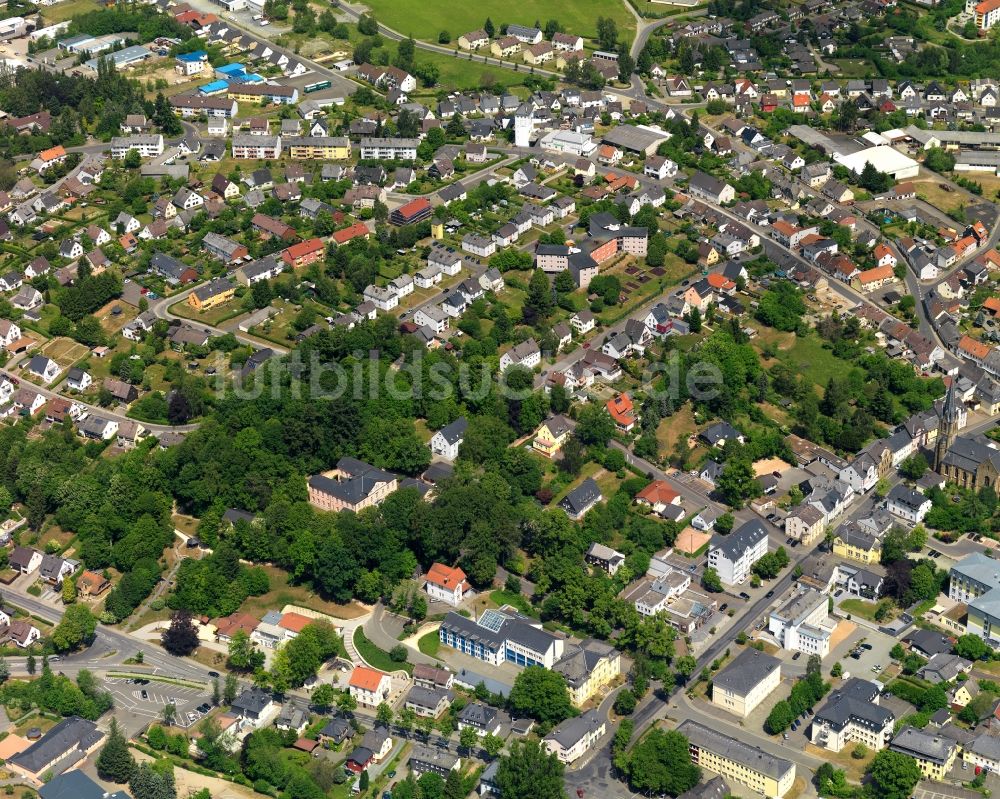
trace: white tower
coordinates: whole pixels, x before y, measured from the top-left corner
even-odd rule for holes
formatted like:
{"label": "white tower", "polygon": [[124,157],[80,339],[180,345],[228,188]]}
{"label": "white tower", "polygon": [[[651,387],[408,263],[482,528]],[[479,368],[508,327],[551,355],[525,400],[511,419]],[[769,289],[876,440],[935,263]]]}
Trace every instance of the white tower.
{"label": "white tower", "polygon": [[516,112],[514,121],[515,143],[515,147],[530,147],[530,136],[533,130],[533,108],[527,103],[520,105]]}

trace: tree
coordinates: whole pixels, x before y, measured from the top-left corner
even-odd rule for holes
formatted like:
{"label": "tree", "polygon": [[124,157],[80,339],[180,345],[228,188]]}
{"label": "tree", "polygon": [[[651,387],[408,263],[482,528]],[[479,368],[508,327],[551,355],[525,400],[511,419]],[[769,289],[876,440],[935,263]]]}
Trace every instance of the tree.
{"label": "tree", "polygon": [[484,30],[488,37],[492,39],[495,35],[496,29],[494,24],[490,17],[487,18],[484,24]]}
{"label": "tree", "polygon": [[244,672],[253,672],[262,667],[265,661],[265,654],[259,650],[246,632],[238,629],[233,635],[228,645],[228,665],[233,669]]}
{"label": "tree", "polygon": [[906,799],[912,795],[913,790],[921,777],[920,769],[915,760],[907,755],[887,749],[878,753],[869,766],[868,770],[874,795],[879,799]]}
{"label": "tree", "polygon": [[227,673],[225,678],[223,692],[223,700],[227,705],[231,705],[235,699],[237,695],[239,685],[236,675],[232,673]]}
{"label": "tree", "polygon": [[600,49],[607,51],[616,51],[618,42],[618,30],[614,18],[600,16],[597,21],[597,38]]}
{"label": "tree", "polygon": [[145,762],[135,770],[129,782],[129,787],[135,799],[176,799],[176,788],[171,765],[167,771]]}
{"label": "tree", "polygon": [[720,578],[717,571],[714,567],[706,567],[702,575],[701,585],[707,591],[714,593],[722,592],[724,589]]}
{"label": "tree", "polygon": [[554,305],[552,290],[548,277],[545,272],[537,268],[533,273],[529,282],[526,305],[534,311],[538,318],[544,319],[551,311]]}
{"label": "tree", "polygon": [[503,747],[503,739],[493,733],[489,733],[483,738],[482,747],[490,758],[494,758],[499,754]]}
{"label": "tree", "polygon": [[519,716],[527,716],[548,724],[558,723],[573,714],[573,710],[564,678],[561,674],[538,666],[528,666],[517,675],[508,700],[511,709]]}
{"label": "tree", "polygon": [[689,790],[699,782],[701,769],[690,761],[688,738],[675,730],[666,731],[655,728],[636,745],[628,756],[626,768],[630,786],[633,790],[643,793],[667,794],[675,797]]}
{"label": "tree", "polygon": [[33,654],[29,654],[26,660],[26,670],[29,675],[34,675],[36,672],[36,659]]}
{"label": "tree", "polygon": [[987,661],[991,659],[992,651],[982,638],[974,634],[965,634],[958,638],[954,646],[954,650],[957,655],[968,660],[974,661]]}
{"label": "tree", "polygon": [[477,742],[479,737],[477,731],[472,726],[466,726],[461,729],[459,733],[459,741],[461,746],[465,749],[467,753],[470,753]]}
{"label": "tree", "polygon": [[917,453],[906,458],[899,466],[899,471],[902,476],[910,480],[917,480],[922,477],[929,467],[926,457],[921,453]]}
{"label": "tree", "polygon": [[178,610],[173,613],[170,624],[161,636],[161,643],[169,653],[178,656],[187,656],[194,652],[199,644],[198,634],[191,613],[185,610]]}
{"label": "tree", "polygon": [[96,763],[98,775],[103,779],[120,784],[128,783],[136,772],[136,763],[128,747],[127,741],[116,719],[112,718],[107,739],[100,753]]}
{"label": "tree", "polygon": [[795,719],[796,715],[787,700],[780,700],[772,709],[765,722],[765,728],[768,733],[776,735],[787,729]]}
{"label": "tree", "polygon": [[60,622],[52,633],[51,639],[57,651],[66,652],[78,649],[93,638],[96,629],[97,619],[85,605],[71,605],[66,610]]}
{"label": "tree", "polygon": [[509,754],[499,758],[497,769],[496,782],[500,795],[507,799],[564,799],[565,795],[563,785],[564,765],[560,762],[555,754],[549,754],[537,741],[518,741],[512,744]]}
{"label": "tree", "polygon": [[335,690],[331,684],[327,683],[323,683],[315,688],[311,696],[312,705],[320,712],[325,714],[333,705],[335,700],[336,694]]}
{"label": "tree", "polygon": [[378,722],[388,727],[392,723],[393,717],[393,709],[385,702],[379,704],[376,710],[376,717]]}
{"label": "tree", "polygon": [[598,403],[587,403],[580,412],[574,434],[582,444],[605,446],[613,436],[615,429],[613,420],[602,405]]}
{"label": "tree", "polygon": [[746,500],[760,496],[762,489],[756,478],[753,468],[749,460],[741,458],[728,461],[718,481],[718,488],[725,501],[732,507],[742,507]]}
{"label": "tree", "polygon": [[67,605],[75,603],[77,596],[77,588],[75,579],[68,576],[64,578],[62,588],[62,601]]}

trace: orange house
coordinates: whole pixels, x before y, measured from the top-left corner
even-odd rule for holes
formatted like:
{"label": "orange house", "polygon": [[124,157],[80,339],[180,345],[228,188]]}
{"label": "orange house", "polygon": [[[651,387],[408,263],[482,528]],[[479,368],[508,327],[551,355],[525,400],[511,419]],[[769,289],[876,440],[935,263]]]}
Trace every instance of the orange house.
{"label": "orange house", "polygon": [[637,422],[633,403],[628,395],[623,393],[616,396],[606,403],[606,407],[614,422],[618,431],[623,432],[629,432],[633,429]]}
{"label": "orange house", "polygon": [[323,241],[318,238],[314,238],[292,245],[282,252],[282,259],[294,269],[306,266],[322,258],[325,250]]}

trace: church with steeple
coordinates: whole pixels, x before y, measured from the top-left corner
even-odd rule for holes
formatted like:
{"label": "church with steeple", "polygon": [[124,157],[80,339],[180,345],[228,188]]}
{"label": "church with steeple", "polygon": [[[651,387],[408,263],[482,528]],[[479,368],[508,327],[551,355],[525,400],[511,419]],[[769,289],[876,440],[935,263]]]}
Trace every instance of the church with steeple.
{"label": "church with steeple", "polygon": [[964,488],[975,490],[988,486],[1000,491],[1000,450],[997,443],[982,435],[958,437],[955,433],[964,426],[965,410],[957,394],[955,385],[956,381],[952,380],[940,417],[934,460],[934,470],[948,481]]}

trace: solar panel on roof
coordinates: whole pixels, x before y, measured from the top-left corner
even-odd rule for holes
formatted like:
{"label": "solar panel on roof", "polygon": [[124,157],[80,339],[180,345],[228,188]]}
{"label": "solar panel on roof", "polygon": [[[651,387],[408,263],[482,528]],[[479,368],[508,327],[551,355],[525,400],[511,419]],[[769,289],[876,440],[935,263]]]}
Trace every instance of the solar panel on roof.
{"label": "solar panel on roof", "polygon": [[497,634],[507,619],[504,615],[493,609],[484,611],[477,624]]}

